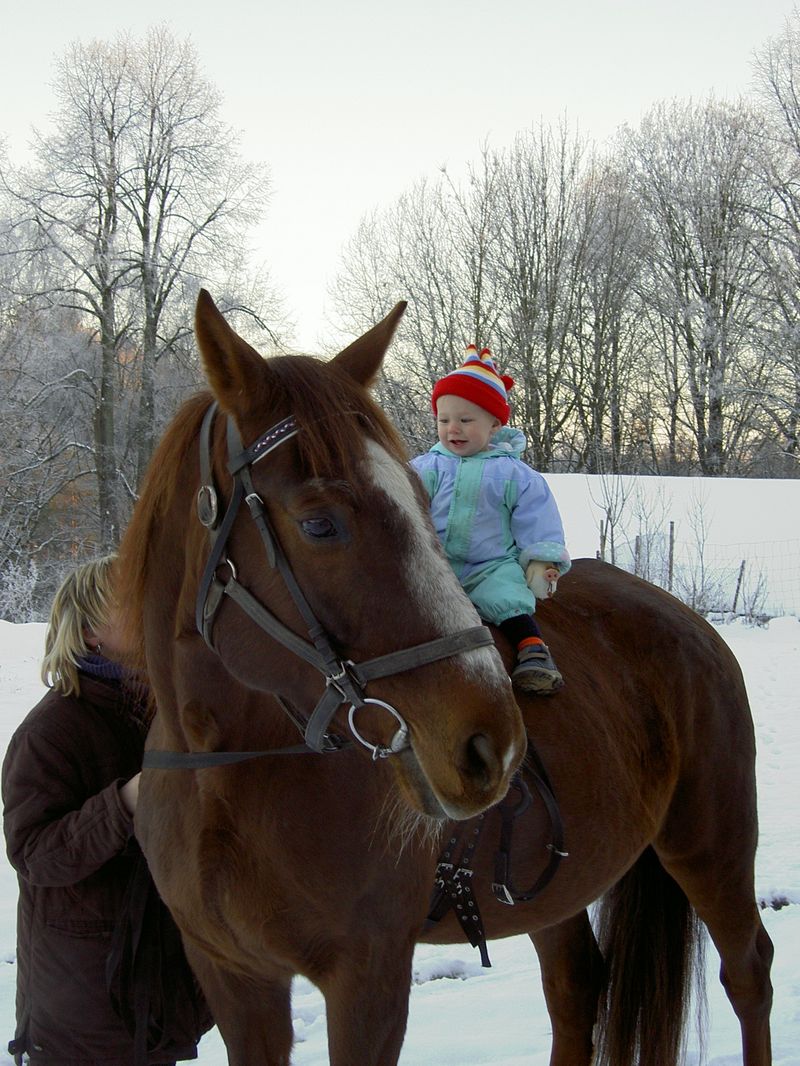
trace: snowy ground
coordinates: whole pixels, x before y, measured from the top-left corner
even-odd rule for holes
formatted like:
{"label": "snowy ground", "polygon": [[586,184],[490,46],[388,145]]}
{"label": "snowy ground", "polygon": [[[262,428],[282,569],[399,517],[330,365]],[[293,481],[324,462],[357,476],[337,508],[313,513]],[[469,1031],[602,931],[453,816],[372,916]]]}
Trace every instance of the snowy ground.
{"label": "snowy ground", "polygon": [[[739,623],[719,629],[739,659],[748,684],[757,731],[761,841],[757,862],[757,891],[764,900],[789,900],[781,910],[765,909],[764,921],[775,943],[773,1037],[775,1066],[800,1066],[800,836],[798,832],[800,749],[798,694],[800,690],[800,624],[794,616],[774,619],[767,629],[749,629]],[[482,970],[473,949],[423,946],[417,950],[408,1031],[400,1066],[546,1066],[549,1056],[549,1024],[540,989],[536,957],[527,938],[514,938],[491,944],[492,970]],[[12,730],[43,691],[37,677],[44,626],[0,624],[0,750],[4,750]],[[16,883],[13,872],[3,859],[0,863],[0,962],[0,1038],[3,1044],[14,1033],[14,959]],[[327,1062],[324,1007],[320,994],[305,981],[297,981],[294,998],[295,1066],[324,1066]],[[716,978],[717,956],[709,954],[708,977],[709,1022],[705,1061],[711,1066],[741,1066],[737,1025]],[[226,1066],[223,1044],[215,1030],[203,1040],[199,1060],[200,1066]],[[700,1064],[698,1039],[691,1038],[687,1066]],[[0,1052],[0,1066],[12,1060]]]}

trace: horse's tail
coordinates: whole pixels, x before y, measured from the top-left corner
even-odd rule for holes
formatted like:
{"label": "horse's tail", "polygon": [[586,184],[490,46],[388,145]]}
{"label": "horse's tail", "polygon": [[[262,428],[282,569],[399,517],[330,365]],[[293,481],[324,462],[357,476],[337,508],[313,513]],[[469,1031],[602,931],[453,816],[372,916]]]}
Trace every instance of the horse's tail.
{"label": "horse's tail", "polygon": [[703,942],[700,922],[683,891],[661,865],[653,849],[648,847],[631,869],[603,898],[597,916],[597,934],[606,965],[597,1026],[597,1066],[676,1066],[680,1058],[693,986],[703,976]]}

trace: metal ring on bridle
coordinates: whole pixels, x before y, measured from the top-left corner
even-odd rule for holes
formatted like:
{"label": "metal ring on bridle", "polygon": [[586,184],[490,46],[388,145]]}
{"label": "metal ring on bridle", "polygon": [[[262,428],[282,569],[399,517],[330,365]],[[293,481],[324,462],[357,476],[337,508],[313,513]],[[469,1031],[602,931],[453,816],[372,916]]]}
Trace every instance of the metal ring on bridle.
{"label": "metal ring on bridle", "polygon": [[400,726],[391,741],[388,747],[372,744],[363,738],[356,729],[354,722],[355,713],[358,708],[355,704],[351,704],[348,714],[348,723],[353,736],[358,742],[371,751],[373,760],[380,758],[386,758],[403,750],[409,746],[408,727],[403,718],[395,708],[380,699],[366,697],[361,705],[370,704],[382,707],[390,712],[398,722]]}

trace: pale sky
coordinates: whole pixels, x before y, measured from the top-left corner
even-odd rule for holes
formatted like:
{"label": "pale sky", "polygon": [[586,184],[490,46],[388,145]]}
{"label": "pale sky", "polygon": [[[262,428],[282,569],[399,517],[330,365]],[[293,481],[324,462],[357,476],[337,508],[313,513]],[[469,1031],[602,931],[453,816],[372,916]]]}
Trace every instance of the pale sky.
{"label": "pale sky", "polygon": [[409,0],[390,5],[377,0],[266,0],[135,0],[130,4],[99,0],[36,0],[26,3],[2,1],[2,45],[0,49],[0,129],[13,158],[21,160],[31,127],[46,128],[53,102],[50,90],[54,60],[73,39],[110,38],[123,29],[140,35],[148,26],[164,22],[176,36],[192,38],[208,78],[224,95],[224,118],[242,133],[242,153],[250,160],[266,164],[272,180],[272,200],[258,239],[259,249],[297,324],[296,345],[315,353],[327,333],[327,287],[338,269],[340,252],[365,212],[391,202],[421,176],[433,176],[444,163],[457,170],[476,156],[485,140],[498,149],[538,121],[557,122],[561,115],[600,143],[624,122],[635,124],[653,102],[675,98],[740,95],[750,88],[752,50],[780,31],[793,6],[792,0]]}

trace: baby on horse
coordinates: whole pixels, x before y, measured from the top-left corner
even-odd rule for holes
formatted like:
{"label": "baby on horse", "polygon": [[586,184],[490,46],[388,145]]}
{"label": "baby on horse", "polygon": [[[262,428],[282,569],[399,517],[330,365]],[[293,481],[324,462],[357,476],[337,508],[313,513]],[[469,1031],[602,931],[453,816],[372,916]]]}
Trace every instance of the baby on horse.
{"label": "baby on horse", "polygon": [[548,694],[557,691],[564,683],[534,618],[536,600],[552,597],[557,581],[571,566],[557,505],[544,477],[520,459],[527,443],[522,432],[506,427],[510,413],[508,394],[514,380],[498,373],[489,349],[469,345],[463,365],[436,382],[431,396],[439,440],[428,452],[411,460],[430,497],[431,517],[446,554],[465,591],[483,619],[498,626],[517,651],[517,661],[511,675],[513,683],[522,691]]}

